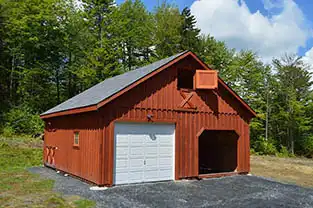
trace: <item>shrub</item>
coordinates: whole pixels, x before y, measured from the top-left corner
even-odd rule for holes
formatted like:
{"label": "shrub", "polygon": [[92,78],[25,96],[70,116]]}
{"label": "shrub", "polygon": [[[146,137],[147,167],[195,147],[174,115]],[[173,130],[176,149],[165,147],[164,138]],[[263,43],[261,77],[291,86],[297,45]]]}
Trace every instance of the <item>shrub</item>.
{"label": "shrub", "polygon": [[276,155],[278,152],[276,147],[273,142],[272,142],[269,140],[265,140],[265,138],[261,137],[257,142],[256,140],[254,147],[255,145],[254,149],[256,152],[262,155],[262,154],[269,155]]}
{"label": "shrub", "polygon": [[281,157],[287,157],[291,156],[287,148],[288,147],[286,147],[282,145],[280,145],[280,150],[276,155],[276,156]]}
{"label": "shrub", "polygon": [[255,149],[251,147],[250,150],[250,154],[253,155],[258,155],[258,153],[254,150]]}
{"label": "shrub", "polygon": [[8,135],[13,134],[37,134],[42,132],[43,130],[43,126],[44,126],[43,122],[40,118],[39,115],[35,114],[26,106],[19,106],[11,109],[5,116],[5,123],[3,133]]}
{"label": "shrub", "polygon": [[2,131],[3,131],[3,136],[6,137],[11,138],[15,133],[14,129],[12,127],[8,126],[7,126],[5,127],[4,127]]}
{"label": "shrub", "polygon": [[305,156],[311,158],[313,158],[313,136],[308,136],[304,137],[301,141],[301,148],[302,152],[301,153]]}

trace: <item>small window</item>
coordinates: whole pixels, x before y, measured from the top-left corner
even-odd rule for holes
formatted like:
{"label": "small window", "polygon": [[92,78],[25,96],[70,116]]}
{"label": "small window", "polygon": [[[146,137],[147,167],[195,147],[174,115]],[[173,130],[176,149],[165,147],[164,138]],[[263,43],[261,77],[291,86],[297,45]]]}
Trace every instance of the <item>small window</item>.
{"label": "small window", "polygon": [[178,79],[177,84],[177,88],[179,89],[183,88],[184,89],[193,89],[194,87],[194,78],[195,70],[181,69],[180,70],[179,68],[177,77]]}
{"label": "small window", "polygon": [[79,146],[79,132],[77,131],[75,132],[74,133],[74,146]]}

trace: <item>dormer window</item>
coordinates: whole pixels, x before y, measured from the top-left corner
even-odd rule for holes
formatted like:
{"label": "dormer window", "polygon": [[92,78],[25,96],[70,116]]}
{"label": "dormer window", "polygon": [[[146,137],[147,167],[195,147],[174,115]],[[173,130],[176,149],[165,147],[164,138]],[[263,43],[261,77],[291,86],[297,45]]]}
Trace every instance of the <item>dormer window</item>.
{"label": "dormer window", "polygon": [[177,79],[177,88],[180,89],[193,89],[194,87],[194,80],[195,70],[185,69],[178,69]]}

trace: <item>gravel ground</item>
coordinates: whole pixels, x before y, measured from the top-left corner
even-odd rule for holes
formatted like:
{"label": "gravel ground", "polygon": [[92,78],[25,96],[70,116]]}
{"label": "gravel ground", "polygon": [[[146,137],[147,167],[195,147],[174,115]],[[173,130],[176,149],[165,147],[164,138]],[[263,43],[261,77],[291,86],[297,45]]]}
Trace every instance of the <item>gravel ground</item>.
{"label": "gravel ground", "polygon": [[304,188],[298,186],[280,183],[263,178],[254,176],[235,176],[197,181],[158,182],[160,183],[141,184],[113,187],[106,190],[98,191],[89,190],[90,185],[73,178],[57,174],[54,170],[43,167],[36,167],[28,169],[33,173],[39,174],[43,177],[55,180],[55,185],[54,190],[62,193],[66,195],[78,195],[88,199],[96,201],[98,207],[193,207],[263,207],[313,207],[313,189]]}

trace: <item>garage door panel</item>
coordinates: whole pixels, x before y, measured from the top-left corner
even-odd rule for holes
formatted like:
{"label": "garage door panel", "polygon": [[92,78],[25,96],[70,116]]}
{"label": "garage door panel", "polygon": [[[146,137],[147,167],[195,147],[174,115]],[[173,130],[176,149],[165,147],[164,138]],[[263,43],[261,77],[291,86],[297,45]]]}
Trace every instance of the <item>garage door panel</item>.
{"label": "garage door panel", "polygon": [[145,174],[144,177],[146,181],[151,181],[153,179],[158,180],[159,176],[159,173],[157,168],[153,168],[155,169],[150,169],[145,171],[144,174]]}
{"label": "garage door panel", "polygon": [[168,141],[169,142],[164,141],[162,144],[160,141],[160,146],[163,147],[172,147],[173,146],[172,142]]}
{"label": "garage door panel", "polygon": [[156,156],[158,153],[157,147],[146,147],[145,150],[145,155],[148,156],[153,155],[151,156]]}
{"label": "garage door panel", "polygon": [[172,147],[160,147],[159,150],[159,154],[162,156],[172,156]]}
{"label": "garage door panel", "polygon": [[129,135],[130,141],[130,145],[135,146],[142,146],[143,142],[144,143],[146,136],[144,135]]}
{"label": "garage door panel", "polygon": [[116,172],[115,175],[115,183],[118,184],[123,184],[128,183],[128,171],[126,172]]}
{"label": "garage door panel", "polygon": [[119,147],[121,146],[117,147],[116,146],[116,151],[120,153],[116,156],[121,157],[127,157],[129,153],[129,151],[128,146],[124,147]]}
{"label": "garage door panel", "polygon": [[146,158],[145,161],[145,166],[146,168],[151,167],[157,167],[158,165],[158,159],[154,157],[155,158]]}
{"label": "garage door panel", "polygon": [[136,183],[141,182],[142,182],[144,177],[144,173],[141,171],[130,171],[128,177],[128,181]]}
{"label": "garage door panel", "polygon": [[133,146],[130,148],[129,155],[132,157],[143,157],[144,155],[144,150],[142,146],[140,147]]}
{"label": "garage door panel", "polygon": [[119,184],[136,183],[143,182],[144,180],[144,173],[142,171],[134,170],[127,169],[126,171],[117,171],[114,173],[115,177],[115,184]]}
{"label": "garage door panel", "polygon": [[129,177],[128,182],[129,183],[140,183],[144,181],[143,173],[141,173],[141,175],[137,173],[130,173],[128,177]]}
{"label": "garage door panel", "polygon": [[168,178],[170,178],[172,174],[170,170],[166,171],[160,171],[160,173],[158,177],[163,180],[167,180],[166,179],[168,180]]}
{"label": "garage door panel", "polygon": [[117,171],[119,169],[127,169],[128,167],[128,159],[126,158],[122,159],[121,157],[120,159],[116,160],[116,165],[117,169],[116,167]]}
{"label": "garage door panel", "polygon": [[156,142],[150,143],[146,142],[145,145],[145,147],[157,147],[158,144]]}
{"label": "garage door panel", "polygon": [[118,134],[117,138],[119,142],[116,144],[119,146],[123,146],[128,145],[129,141],[128,135],[121,135],[123,134],[119,135]]}
{"label": "garage door panel", "polygon": [[170,166],[165,166],[163,167],[159,167],[159,172],[161,173],[165,173],[171,175],[172,175],[172,167]]}
{"label": "garage door panel", "polygon": [[171,157],[167,157],[165,158],[160,158],[159,160],[159,164],[161,167],[170,166],[172,165],[172,158]]}
{"label": "garage door panel", "polygon": [[133,158],[129,159],[129,168],[132,169],[143,168],[144,166],[144,159],[142,158]]}
{"label": "garage door panel", "polygon": [[166,180],[174,180],[174,164],[173,160],[174,152],[173,148],[174,142],[174,133],[175,127],[174,125],[144,124],[118,123],[115,126],[115,160],[114,183],[119,184],[144,182]]}

